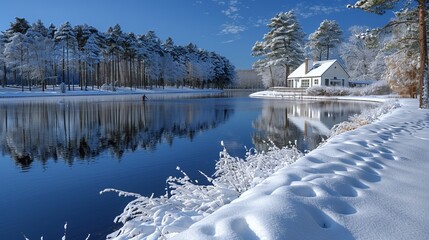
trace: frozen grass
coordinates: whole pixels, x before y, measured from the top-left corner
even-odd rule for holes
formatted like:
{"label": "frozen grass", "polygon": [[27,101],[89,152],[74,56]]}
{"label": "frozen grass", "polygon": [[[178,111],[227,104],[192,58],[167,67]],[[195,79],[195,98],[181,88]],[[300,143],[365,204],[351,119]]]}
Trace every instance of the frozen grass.
{"label": "frozen grass", "polygon": [[383,115],[387,113],[400,106],[398,100],[390,100],[383,103],[379,106],[375,108],[369,109],[364,110],[361,114],[356,114],[350,117],[349,120],[335,125],[331,130],[331,137],[340,134],[344,132],[349,131],[356,129],[361,126],[369,124],[380,118]]}
{"label": "frozen grass", "polygon": [[[64,225],[64,234],[61,239],[62,240],[66,240],[67,238],[67,224],[68,226],[67,221]],[[90,234],[88,234],[88,235],[85,239],[85,240],[89,240],[90,238]],[[31,240],[28,238],[24,235],[25,236],[23,236],[25,240]],[[43,235],[40,239],[41,240],[45,239],[44,238]]]}
{"label": "frozen grass", "polygon": [[244,192],[258,184],[278,170],[294,162],[303,155],[293,146],[288,146],[280,149],[270,142],[268,152],[259,152],[254,149],[248,149],[245,159],[230,156],[225,148],[220,154],[219,160],[216,162],[215,173],[210,177],[202,173],[210,183],[210,185],[201,185],[194,181],[184,172],[177,168],[181,173],[182,177],[171,177],[167,179],[167,189],[165,195],[158,197],[147,197],[136,194],[114,189],[106,189],[100,192],[116,192],[121,196],[132,196],[136,198],[127,205],[122,213],[114,220],[123,224],[121,228],[107,237],[109,239],[163,239],[181,232],[196,222],[237,198]]}

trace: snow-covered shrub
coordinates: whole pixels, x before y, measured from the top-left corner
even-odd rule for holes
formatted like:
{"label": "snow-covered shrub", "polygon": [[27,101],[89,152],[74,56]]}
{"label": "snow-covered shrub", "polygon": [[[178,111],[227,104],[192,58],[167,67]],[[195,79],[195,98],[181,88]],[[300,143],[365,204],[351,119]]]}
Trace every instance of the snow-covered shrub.
{"label": "snow-covered shrub", "polygon": [[306,93],[309,95],[316,96],[343,96],[350,95],[350,88],[340,87],[334,86],[336,87],[318,86],[314,86],[306,89]]}
{"label": "snow-covered shrub", "polygon": [[385,102],[379,106],[375,108],[363,110],[362,113],[351,116],[348,121],[342,122],[333,126],[331,130],[330,137],[337,135],[341,134],[341,133],[353,130],[357,128],[371,123],[378,119],[383,115],[390,112],[394,109],[400,106],[398,100],[390,100]]}
{"label": "snow-covered shrub", "polygon": [[311,96],[346,96],[350,95],[355,96],[381,95],[388,94],[391,92],[389,85],[384,81],[379,81],[375,83],[364,87],[357,87],[353,88],[336,86],[335,87],[327,86],[316,86],[310,87],[306,89],[306,93]]}
{"label": "snow-covered shrub", "polygon": [[325,87],[319,86],[312,86],[314,87],[310,87],[306,89],[306,94],[312,96],[325,96],[326,94],[326,92]]}
{"label": "snow-covered shrub", "polygon": [[115,87],[111,84],[105,84],[107,83],[103,84],[101,87],[101,90],[106,91],[115,91]]}
{"label": "snow-covered shrub", "polygon": [[352,91],[352,95],[360,96],[379,95],[386,95],[391,93],[391,90],[387,82],[385,81],[378,81],[376,82],[367,86],[359,88],[353,88]]}
{"label": "snow-covered shrub", "polygon": [[139,194],[126,192],[114,189],[106,189],[100,192],[116,192],[121,196],[131,196],[136,198],[127,205],[122,213],[115,218],[114,222],[120,222],[124,225],[115,232],[108,235],[107,239],[164,239],[186,230],[190,226],[224,205],[239,197],[243,192],[255,186],[279,169],[294,162],[302,155],[295,146],[290,146],[279,149],[271,142],[268,152],[259,152],[254,149],[247,150],[246,159],[230,156],[224,147],[215,166],[215,173],[210,177],[201,172],[211,184],[209,185],[201,185],[191,179],[185,172],[181,171],[182,177],[168,177],[167,182],[167,190],[164,196],[156,197],[146,197]]}
{"label": "snow-covered shrub", "polygon": [[64,82],[63,81],[60,85],[60,89],[61,93],[65,93],[66,91],[66,86]]}

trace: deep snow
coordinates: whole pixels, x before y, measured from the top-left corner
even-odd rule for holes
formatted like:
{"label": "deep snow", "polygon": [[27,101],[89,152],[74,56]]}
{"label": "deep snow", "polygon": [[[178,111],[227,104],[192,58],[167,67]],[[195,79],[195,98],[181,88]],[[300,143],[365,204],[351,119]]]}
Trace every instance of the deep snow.
{"label": "deep snow", "polygon": [[429,110],[418,109],[418,102],[414,99],[400,99],[401,107],[386,115],[376,122],[330,138],[325,144],[314,150],[293,164],[280,170],[254,188],[244,193],[237,199],[193,225],[187,230],[175,236],[174,239],[347,239],[429,239],[429,183],[428,177],[429,169]]}

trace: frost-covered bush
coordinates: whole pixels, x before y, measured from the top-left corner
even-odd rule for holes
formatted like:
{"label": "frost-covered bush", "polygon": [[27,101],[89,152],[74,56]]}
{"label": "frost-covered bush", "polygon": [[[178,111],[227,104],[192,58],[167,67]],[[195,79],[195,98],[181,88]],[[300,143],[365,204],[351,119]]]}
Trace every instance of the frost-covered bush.
{"label": "frost-covered bush", "polygon": [[369,109],[364,110],[361,114],[356,114],[350,117],[348,121],[342,122],[332,127],[330,137],[341,134],[341,133],[353,130],[361,126],[369,124],[380,118],[380,116],[390,112],[394,109],[400,106],[398,100],[390,100],[385,102],[379,106],[375,108]]}
{"label": "frost-covered bush", "polygon": [[340,87],[336,87],[318,86],[314,86],[306,89],[306,93],[309,95],[314,96],[343,96],[350,95],[350,88]]}
{"label": "frost-covered bush", "polygon": [[310,87],[306,89],[306,94],[312,96],[325,96],[326,94],[326,88],[321,86],[312,86],[314,87]]}
{"label": "frost-covered bush", "polygon": [[306,91],[307,94],[313,96],[360,96],[377,95],[381,95],[390,94],[391,92],[389,85],[384,81],[379,81],[375,83],[364,87],[357,87],[353,88],[345,87],[333,86],[335,87],[327,86],[315,86],[307,88]]}
{"label": "frost-covered bush", "polygon": [[65,93],[66,91],[66,86],[64,82],[63,81],[60,85],[60,89],[61,93]]}
{"label": "frost-covered bush", "polygon": [[101,87],[101,90],[106,91],[115,91],[115,87],[111,84],[105,84],[107,83],[103,84]]}
{"label": "frost-covered bush", "polygon": [[139,194],[126,192],[114,189],[106,189],[101,192],[116,192],[121,196],[131,196],[136,198],[125,207],[122,214],[115,218],[114,222],[120,222],[124,225],[115,232],[108,235],[107,239],[164,239],[186,230],[190,226],[224,205],[239,197],[242,193],[258,184],[281,168],[294,162],[302,155],[295,146],[290,146],[279,149],[271,142],[268,152],[259,152],[254,149],[247,150],[245,159],[230,156],[225,148],[220,154],[219,160],[216,162],[215,173],[210,177],[202,173],[210,183],[210,185],[201,185],[191,179],[185,172],[181,171],[182,177],[168,177],[167,182],[167,190],[164,196],[156,197],[146,197]]}

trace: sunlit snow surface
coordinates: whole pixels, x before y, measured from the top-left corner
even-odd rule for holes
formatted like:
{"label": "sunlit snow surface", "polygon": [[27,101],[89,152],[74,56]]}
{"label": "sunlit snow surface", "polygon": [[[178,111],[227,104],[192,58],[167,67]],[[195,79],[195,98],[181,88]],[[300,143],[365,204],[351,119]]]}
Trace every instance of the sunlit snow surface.
{"label": "sunlit snow surface", "polygon": [[388,239],[427,239],[429,235],[429,184],[428,176],[429,170],[429,110],[419,110],[417,100],[401,100],[401,107],[386,115],[381,120],[353,131],[344,133],[329,139],[327,143],[300,159],[295,163],[280,170],[257,186],[241,195],[241,197],[198,222],[185,231],[175,236],[174,239]]}

